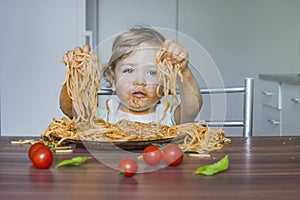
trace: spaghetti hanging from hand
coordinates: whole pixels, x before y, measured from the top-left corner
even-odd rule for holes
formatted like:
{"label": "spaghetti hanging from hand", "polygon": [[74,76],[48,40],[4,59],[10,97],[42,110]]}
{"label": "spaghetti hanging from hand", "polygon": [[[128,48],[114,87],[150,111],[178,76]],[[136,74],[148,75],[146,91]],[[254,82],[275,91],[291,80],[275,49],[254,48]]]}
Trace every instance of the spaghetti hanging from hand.
{"label": "spaghetti hanging from hand", "polygon": [[68,96],[72,99],[73,113],[76,118],[76,122],[81,122],[85,123],[88,122],[92,124],[97,110],[97,100],[98,102],[97,93],[98,89],[99,91],[100,79],[99,69],[101,65],[97,56],[97,55],[91,53],[89,45],[84,45],[83,48],[77,47],[72,51],[68,51],[64,56],[63,62],[66,66],[66,76],[65,80],[63,84],[66,84]]}
{"label": "spaghetti hanging from hand", "polygon": [[[166,50],[159,50],[156,57],[156,65],[159,82],[160,82],[163,88],[164,102],[164,115],[162,119],[160,120],[162,121],[166,115],[167,110],[170,108],[170,112],[172,112],[174,108],[178,103],[176,88],[176,83],[177,77],[180,77],[180,80],[183,81],[182,72],[181,74],[182,68],[181,64],[174,62],[167,57],[168,51]],[[172,96],[172,103],[171,106],[168,98],[169,92]],[[159,94],[159,91],[160,87],[158,87],[157,90],[157,94]]]}

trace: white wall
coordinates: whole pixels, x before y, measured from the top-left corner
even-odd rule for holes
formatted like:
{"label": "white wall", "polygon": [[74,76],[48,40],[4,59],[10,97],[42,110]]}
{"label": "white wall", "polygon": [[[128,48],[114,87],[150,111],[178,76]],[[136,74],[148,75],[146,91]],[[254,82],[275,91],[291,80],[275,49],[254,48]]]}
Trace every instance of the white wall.
{"label": "white wall", "polygon": [[21,0],[11,0],[7,1],[0,1],[1,49],[0,47],[1,65],[1,135],[32,135],[39,136],[51,122],[53,117],[59,117],[63,116],[59,108],[59,99],[60,85],[64,80],[65,74],[65,70],[64,66],[61,62],[63,54],[68,50],[73,48],[78,44],[82,45],[82,33],[80,31],[82,23],[81,14],[86,14],[80,11],[84,1],[80,0],[29,0],[25,1]]}
{"label": "white wall", "polygon": [[144,0],[99,0],[98,9],[99,24],[98,25],[98,32],[99,42],[100,42],[116,34],[126,30],[134,26],[139,25],[150,25],[154,27],[161,27],[165,28],[176,29],[176,0],[150,0],[152,1]]}
{"label": "white wall", "polygon": [[[298,20],[298,51],[296,52],[300,52],[300,20]],[[296,1],[296,2],[298,6],[297,5],[298,9],[298,17],[296,18],[300,19],[300,0]],[[298,72],[300,72],[300,57],[298,54],[298,66],[299,68],[298,67]]]}

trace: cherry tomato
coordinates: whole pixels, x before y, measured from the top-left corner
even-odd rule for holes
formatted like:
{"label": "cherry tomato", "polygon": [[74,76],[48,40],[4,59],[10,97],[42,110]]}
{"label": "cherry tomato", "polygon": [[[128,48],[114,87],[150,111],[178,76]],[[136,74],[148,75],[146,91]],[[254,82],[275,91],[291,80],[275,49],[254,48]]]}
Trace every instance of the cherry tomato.
{"label": "cherry tomato", "polygon": [[124,175],[126,177],[130,177],[134,175],[137,171],[137,165],[136,161],[132,160],[134,159],[127,158],[125,158],[121,160],[118,165],[119,171],[119,173]]}
{"label": "cherry tomato", "polygon": [[151,165],[153,166],[158,164],[160,163],[162,159],[162,155],[161,150],[158,146],[149,146],[145,148],[143,152],[143,159],[146,164]]}
{"label": "cherry tomato", "polygon": [[170,166],[176,166],[180,164],[182,162],[183,158],[183,151],[175,144],[168,144],[163,150],[162,154],[163,156],[164,161]]}
{"label": "cherry tomato", "polygon": [[41,142],[37,142],[32,145],[30,147],[28,151],[28,155],[30,159],[31,160],[32,160],[32,156],[35,151],[40,148],[47,148],[46,145]]}
{"label": "cherry tomato", "polygon": [[50,167],[53,161],[53,155],[50,149],[41,147],[42,148],[38,148],[32,155],[32,160],[31,158],[33,165],[37,168],[42,169],[46,169]]}

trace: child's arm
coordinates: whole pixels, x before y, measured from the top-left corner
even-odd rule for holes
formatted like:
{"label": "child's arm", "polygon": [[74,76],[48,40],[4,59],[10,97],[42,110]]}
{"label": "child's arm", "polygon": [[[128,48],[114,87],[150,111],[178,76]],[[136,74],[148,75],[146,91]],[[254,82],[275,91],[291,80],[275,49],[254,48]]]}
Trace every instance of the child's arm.
{"label": "child's arm", "polygon": [[181,103],[180,104],[175,111],[174,116],[176,124],[180,124],[190,122],[194,122],[194,121],[202,106],[202,96],[200,90],[200,89],[189,68],[187,66],[182,72],[183,78],[183,82],[180,80],[177,81],[179,87]]}
{"label": "child's arm", "polygon": [[167,39],[163,45],[163,49],[168,50],[170,58],[176,59],[175,62],[180,63],[182,67],[182,71],[183,81],[178,77],[177,83],[179,87],[180,93],[181,103],[176,109],[174,114],[175,122],[176,124],[180,124],[190,122],[194,122],[194,121],[202,106],[202,96],[197,82],[188,67],[188,52],[182,47],[171,39]]}

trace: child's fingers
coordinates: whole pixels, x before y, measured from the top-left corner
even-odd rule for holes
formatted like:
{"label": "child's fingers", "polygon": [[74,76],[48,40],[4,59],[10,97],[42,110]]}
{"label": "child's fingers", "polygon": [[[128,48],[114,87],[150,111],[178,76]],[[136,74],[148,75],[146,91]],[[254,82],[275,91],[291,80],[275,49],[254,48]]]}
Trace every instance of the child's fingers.
{"label": "child's fingers", "polygon": [[176,61],[174,62],[179,63],[186,64],[188,59],[188,54],[186,50],[181,46],[177,43],[175,42],[171,39],[166,39],[162,46],[162,50],[167,51],[167,53],[165,53],[163,57],[168,59],[171,60]]}
{"label": "child's fingers", "polygon": [[167,52],[165,55],[165,58],[170,59],[172,58],[172,55],[175,48],[174,43],[175,42],[171,39],[167,39],[166,41],[165,39],[165,43],[164,41],[162,48],[163,46],[163,50]]}
{"label": "child's fingers", "polygon": [[171,44],[175,42],[171,39],[166,39],[163,43],[162,47],[164,51],[165,50],[169,50],[168,49],[170,45]]}
{"label": "child's fingers", "polygon": [[187,51],[183,50],[178,54],[178,55],[176,59],[177,62],[179,63],[183,63],[188,61],[188,55]]}

